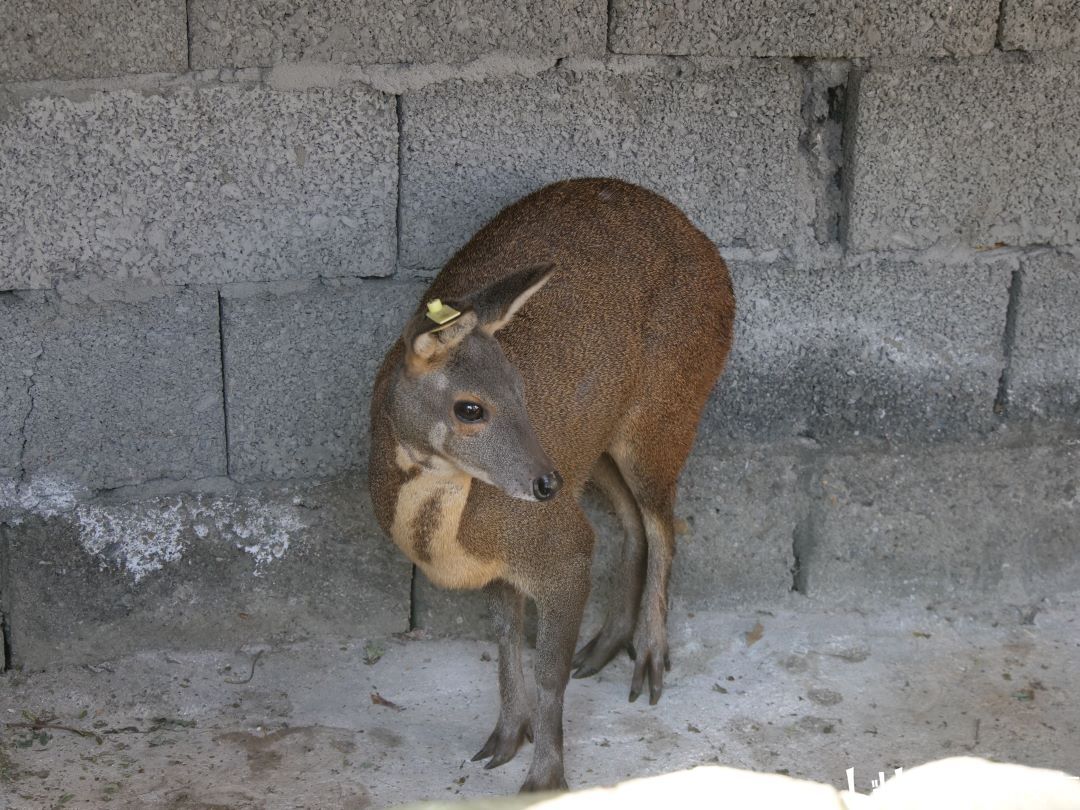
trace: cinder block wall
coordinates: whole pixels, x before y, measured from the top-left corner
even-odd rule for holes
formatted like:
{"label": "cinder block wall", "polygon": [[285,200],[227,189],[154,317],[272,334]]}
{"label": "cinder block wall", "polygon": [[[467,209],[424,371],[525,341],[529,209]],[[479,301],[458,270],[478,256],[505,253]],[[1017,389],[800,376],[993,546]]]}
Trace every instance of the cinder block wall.
{"label": "cinder block wall", "polygon": [[[801,597],[835,603],[984,599],[1021,609],[1075,582],[1080,538],[1080,10],[1074,0],[876,0],[869,2],[571,0],[390,2],[386,0],[3,0],[0,48],[0,606],[8,664],[107,658],[133,648],[235,644],[316,634],[362,635],[425,627],[477,633],[478,600],[434,592],[377,533],[364,487],[367,409],[373,371],[429,277],[492,213],[542,183],[572,175],[615,175],[651,186],[679,203],[730,259],[739,300],[738,341],[683,481],[676,601],[684,606],[740,606]],[[608,589],[611,517],[593,506],[603,530],[596,591]]]}

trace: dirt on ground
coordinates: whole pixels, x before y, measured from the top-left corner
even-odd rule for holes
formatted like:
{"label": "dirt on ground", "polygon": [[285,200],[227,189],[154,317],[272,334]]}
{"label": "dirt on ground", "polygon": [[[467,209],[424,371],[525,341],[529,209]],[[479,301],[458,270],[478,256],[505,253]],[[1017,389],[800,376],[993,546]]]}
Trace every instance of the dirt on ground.
{"label": "dirt on ground", "polygon": [[[173,810],[382,807],[424,799],[462,798],[513,793],[523,781],[532,750],[527,744],[513,762],[490,772],[469,761],[496,722],[496,652],[492,643],[430,638],[416,632],[396,637],[185,653],[160,651],[79,667],[4,674],[0,686],[0,808],[169,808]],[[673,666],[659,706],[627,702],[631,668],[623,657],[592,679],[571,681],[566,698],[567,777],[573,787],[593,786],[710,763],[799,776],[844,787],[846,768],[855,767],[857,788],[867,790],[877,773],[963,753],[1080,773],[1080,614],[1076,600],[984,611],[980,614],[914,605],[882,611],[834,613],[795,598],[781,608],[731,613],[673,611],[670,624]]]}

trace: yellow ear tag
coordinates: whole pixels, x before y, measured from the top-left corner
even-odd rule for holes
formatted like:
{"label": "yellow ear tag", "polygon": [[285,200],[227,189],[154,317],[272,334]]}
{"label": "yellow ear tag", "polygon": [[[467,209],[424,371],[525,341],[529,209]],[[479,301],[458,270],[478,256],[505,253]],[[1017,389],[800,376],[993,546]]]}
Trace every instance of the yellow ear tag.
{"label": "yellow ear tag", "polygon": [[443,304],[441,300],[436,298],[427,303],[427,308],[426,317],[437,324],[437,328],[430,331],[437,331],[447,326],[459,317],[462,313],[447,305]]}

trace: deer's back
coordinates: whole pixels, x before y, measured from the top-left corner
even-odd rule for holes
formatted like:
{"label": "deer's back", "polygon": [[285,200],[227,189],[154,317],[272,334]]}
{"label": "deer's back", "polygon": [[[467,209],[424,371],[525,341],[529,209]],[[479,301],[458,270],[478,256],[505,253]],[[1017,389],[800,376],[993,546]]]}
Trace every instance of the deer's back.
{"label": "deer's back", "polygon": [[425,297],[454,300],[530,264],[552,262],[558,270],[553,278],[499,334],[499,341],[524,378],[528,410],[540,439],[572,491],[578,492],[628,409],[648,407],[648,397],[676,390],[686,403],[685,418],[695,421],[722,368],[731,340],[734,300],[728,270],[712,243],[674,206],[653,192],[613,179],[583,179],[559,182],[542,189],[504,210],[469,241],[437,276]]}

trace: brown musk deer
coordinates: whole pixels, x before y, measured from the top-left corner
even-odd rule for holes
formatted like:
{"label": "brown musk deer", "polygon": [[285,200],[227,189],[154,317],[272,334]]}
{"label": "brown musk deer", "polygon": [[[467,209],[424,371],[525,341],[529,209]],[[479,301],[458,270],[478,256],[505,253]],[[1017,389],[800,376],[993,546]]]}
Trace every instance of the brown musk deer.
{"label": "brown musk deer", "polygon": [[[503,210],[465,245],[440,272],[378,372],[371,408],[372,445],[368,483],[381,527],[434,584],[449,588],[486,589],[498,638],[500,711],[495,729],[474,759],[486,759],[489,769],[511,760],[527,736],[536,743],[524,790],[564,788],[562,706],[569,674],[582,677],[596,673],[623,649],[636,658],[629,699],[637,699],[648,679],[650,703],[658,701],[669,662],[666,626],[668,580],[674,552],[673,507],[677,481],[696,434],[700,413],[729,353],[735,302],[728,270],[713,244],[669,201],[640,187],[612,179],[576,179],[551,184]],[[626,532],[617,580],[621,588],[598,635],[573,654],[588,593],[594,533],[578,501],[589,480],[608,496]],[[532,707],[522,668],[522,615],[526,596],[537,603],[536,708]]]}

